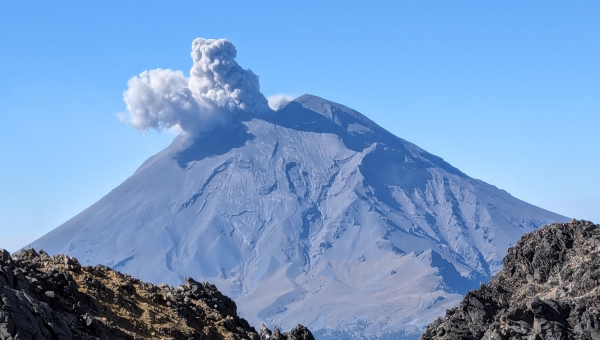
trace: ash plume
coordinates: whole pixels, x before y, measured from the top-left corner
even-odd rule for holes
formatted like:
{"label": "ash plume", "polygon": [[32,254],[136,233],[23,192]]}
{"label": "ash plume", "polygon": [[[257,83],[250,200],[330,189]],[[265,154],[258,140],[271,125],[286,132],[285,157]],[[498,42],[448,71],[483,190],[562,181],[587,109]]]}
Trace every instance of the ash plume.
{"label": "ash plume", "polygon": [[246,119],[270,110],[267,100],[260,91],[259,78],[250,70],[244,69],[235,61],[237,51],[232,43],[224,39],[210,39],[196,38],[192,44],[192,53],[193,65],[188,79],[182,72],[168,69],[156,69],[143,72],[127,81],[128,87],[123,96],[128,112],[121,116],[123,120],[143,133],[150,129],[161,130],[179,126],[184,133],[194,135],[200,133],[211,131],[218,127],[233,124],[242,119]]}

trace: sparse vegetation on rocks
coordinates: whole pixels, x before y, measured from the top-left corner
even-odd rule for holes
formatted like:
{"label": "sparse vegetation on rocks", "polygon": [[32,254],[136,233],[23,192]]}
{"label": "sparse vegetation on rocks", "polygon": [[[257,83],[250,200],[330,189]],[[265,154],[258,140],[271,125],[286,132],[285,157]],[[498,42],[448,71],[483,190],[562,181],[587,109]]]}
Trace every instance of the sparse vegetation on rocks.
{"label": "sparse vegetation on rocks", "polygon": [[289,333],[283,333],[276,329],[274,333],[265,328],[261,329],[263,337],[243,319],[238,317],[236,303],[219,292],[213,284],[197,282],[187,277],[184,285],[176,287],[146,283],[104,266],[81,266],[75,258],[63,255],[51,256],[42,251],[38,252],[30,249],[21,251],[11,256],[6,250],[0,250],[0,339],[15,340],[28,339],[186,339],[243,339],[262,340],[268,336],[273,340],[315,340],[309,330],[300,324]]}

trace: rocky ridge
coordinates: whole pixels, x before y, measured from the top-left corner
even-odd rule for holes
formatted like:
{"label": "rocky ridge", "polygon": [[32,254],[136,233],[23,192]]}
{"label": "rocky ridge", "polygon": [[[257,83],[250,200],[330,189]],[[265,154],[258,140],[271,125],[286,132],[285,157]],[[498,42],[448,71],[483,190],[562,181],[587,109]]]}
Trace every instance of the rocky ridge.
{"label": "rocky ridge", "polygon": [[520,339],[567,339],[596,340],[600,339],[600,226],[587,221],[573,220],[569,223],[548,225],[529,234],[525,234],[517,244],[509,250],[504,262],[504,268],[486,284],[482,284],[479,289],[468,292],[459,306],[447,311],[445,317],[438,319],[428,326],[426,332],[421,336],[421,340],[438,339],[487,339],[491,340]]}
{"label": "rocky ridge", "polygon": [[220,293],[213,284],[197,282],[187,277],[184,284],[177,287],[149,284],[104,266],[81,266],[75,258],[62,255],[51,256],[42,251],[38,253],[32,249],[23,250],[11,256],[7,251],[0,249],[0,339],[36,339],[230,339],[315,340],[309,330],[300,324],[288,333],[281,333],[278,327],[272,332],[264,326],[257,332],[245,319],[237,317],[237,307],[234,301]]}

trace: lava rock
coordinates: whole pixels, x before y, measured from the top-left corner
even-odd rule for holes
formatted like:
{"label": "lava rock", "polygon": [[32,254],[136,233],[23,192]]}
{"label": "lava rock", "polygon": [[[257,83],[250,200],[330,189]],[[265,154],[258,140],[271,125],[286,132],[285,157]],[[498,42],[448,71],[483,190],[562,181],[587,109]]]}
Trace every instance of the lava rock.
{"label": "lava rock", "polygon": [[[32,249],[22,250],[12,256],[0,248],[0,340],[82,339],[115,339],[119,340],[156,339],[243,339],[260,340],[261,336],[246,321],[237,316],[235,303],[217,290],[215,286],[208,283],[199,283],[190,278],[186,278],[186,284],[175,289],[167,285],[155,285],[143,282],[104,266],[81,266],[75,258],[62,255],[51,256],[42,251],[38,252]],[[280,340],[312,339],[310,332],[299,326],[289,333],[280,333]]]}
{"label": "lava rock", "polygon": [[519,242],[509,250],[504,260],[504,268],[492,278],[488,285],[482,285],[479,289],[468,292],[459,306],[447,311],[446,315],[430,324],[422,335],[420,340],[439,339],[471,339],[506,340],[510,339],[553,340],[571,339],[576,340],[600,340],[600,226],[587,221],[572,220],[570,223],[549,225],[523,236]]}

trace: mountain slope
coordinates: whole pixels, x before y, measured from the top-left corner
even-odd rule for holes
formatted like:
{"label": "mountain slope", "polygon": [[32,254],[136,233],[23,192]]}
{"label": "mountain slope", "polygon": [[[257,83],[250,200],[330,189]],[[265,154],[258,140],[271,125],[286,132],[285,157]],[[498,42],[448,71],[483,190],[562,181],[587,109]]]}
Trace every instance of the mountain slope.
{"label": "mountain slope", "polygon": [[561,216],[528,204],[495,187],[469,177],[439,158],[389,133],[356,111],[314,96],[304,95],[277,112],[194,138],[179,137],[167,148],[147,161],[125,182],[92,206],[32,244],[51,253],[66,253],[90,264],[101,263],[152,282],[181,283],[186,275],[213,282],[242,306],[240,314],[254,323],[282,324],[286,329],[299,322],[313,329],[333,328],[358,332],[365,335],[378,335],[393,331],[419,329],[459,301],[462,293],[487,279],[500,268],[506,249],[517,241],[521,235],[549,222],[567,220]]}

